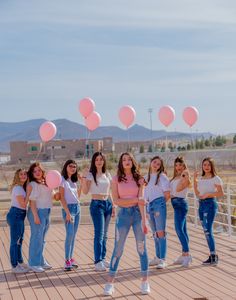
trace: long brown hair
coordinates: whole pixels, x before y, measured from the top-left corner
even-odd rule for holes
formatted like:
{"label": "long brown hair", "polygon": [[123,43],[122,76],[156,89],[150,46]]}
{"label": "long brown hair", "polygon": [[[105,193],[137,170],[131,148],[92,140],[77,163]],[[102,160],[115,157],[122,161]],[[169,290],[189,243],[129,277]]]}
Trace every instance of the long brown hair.
{"label": "long brown hair", "polygon": [[208,161],[209,162],[211,167],[211,171],[212,177],[216,176],[217,174],[214,160],[212,159],[214,158],[208,157],[207,157],[203,159],[202,164],[202,176],[206,175],[205,174],[205,171],[203,169],[203,165],[205,161]]}
{"label": "long brown hair", "polygon": [[165,171],[163,159],[162,158],[158,156],[155,156],[151,159],[149,167],[148,174],[147,182],[149,182],[151,177],[151,163],[156,159],[160,160],[161,164],[160,168],[157,173],[155,184],[156,185],[157,185],[160,177],[160,174]]}
{"label": "long brown hair", "polygon": [[183,157],[182,156],[178,156],[178,158],[177,156],[174,162],[174,167],[173,176],[171,180],[170,181],[174,180],[177,176],[178,175],[176,169],[176,163],[181,163],[183,166],[185,171],[186,168],[187,170],[187,166],[185,161]]}
{"label": "long brown hair", "polygon": [[127,152],[123,152],[125,153],[122,153],[119,159],[118,165],[118,169],[117,172],[118,182],[126,182],[127,180],[126,175],[124,171],[123,164],[123,159],[124,155],[125,155],[129,156],[132,162],[132,165],[131,172],[136,183],[138,187],[140,186],[139,181],[140,177],[141,179],[141,173],[140,175],[138,164],[131,153]]}
{"label": "long brown hair", "polygon": [[97,151],[99,152],[95,152],[92,157],[90,168],[90,170],[88,170],[92,173],[94,180],[95,184],[97,185],[96,175],[97,173],[97,168],[95,162],[97,157],[100,156],[102,157],[104,163],[102,169],[102,173],[106,173],[107,169],[106,168],[106,160],[105,155],[101,152]]}
{"label": "long brown hair", "polygon": [[39,162],[34,162],[36,163],[31,164],[27,173],[28,173],[28,176],[29,182],[33,181],[38,183],[42,183],[40,182],[38,182],[36,178],[35,178],[33,173],[35,168],[38,167],[41,169],[42,173],[42,178],[45,184],[46,184],[46,176],[45,171],[42,166]]}
{"label": "long brown hair", "polygon": [[19,170],[15,170],[17,171],[15,172],[13,180],[10,186],[10,190],[12,193],[12,191],[14,187],[14,186],[21,185],[22,185],[23,188],[26,192],[27,179],[23,185],[22,184],[19,177],[20,172],[25,171],[27,173],[25,169],[21,168],[17,169]]}

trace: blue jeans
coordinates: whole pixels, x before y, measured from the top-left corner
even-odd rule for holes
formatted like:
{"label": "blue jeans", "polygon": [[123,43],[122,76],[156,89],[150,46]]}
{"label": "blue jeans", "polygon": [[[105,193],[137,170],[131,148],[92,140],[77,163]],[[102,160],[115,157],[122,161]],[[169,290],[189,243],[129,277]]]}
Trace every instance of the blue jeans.
{"label": "blue jeans", "polygon": [[[166,231],[165,233],[166,227],[166,220],[167,216],[166,201],[164,197],[159,197],[148,204],[147,212],[148,212],[150,226],[153,233],[155,244],[156,256],[160,259],[165,259],[166,257],[167,248]],[[159,231],[164,231],[164,235],[163,237],[159,237],[157,232]]]}
{"label": "blue jeans", "polygon": [[22,247],[24,232],[24,222],[26,215],[26,210],[21,209],[16,207],[11,207],[6,217],[8,225],[9,225],[10,229],[10,259],[12,267],[15,268],[18,264],[19,263],[23,263],[22,251]]}
{"label": "blue jeans", "polygon": [[65,222],[66,235],[65,244],[65,259],[67,260],[71,260],[69,259],[73,258],[74,244],[77,231],[79,226],[80,216],[80,205],[78,204],[67,204],[69,210],[72,218],[72,221],[70,222],[66,222],[66,213],[64,209],[62,209],[62,215]]}
{"label": "blue jeans", "polygon": [[45,243],[45,237],[47,232],[49,228],[50,221],[49,218],[51,209],[49,208],[41,209],[37,209],[38,215],[41,223],[39,224],[35,224],[32,211],[30,207],[27,214],[27,216],[30,224],[31,232],[29,247],[29,259],[28,261],[30,266],[43,266],[46,262],[45,258],[44,258],[43,254]]}
{"label": "blue jeans", "polygon": [[109,223],[111,218],[112,210],[112,203],[108,200],[100,200],[92,199],[91,201],[90,208],[90,212],[94,226],[94,262],[95,264],[105,259],[106,253],[106,249],[107,235]]}
{"label": "blue jeans", "polygon": [[109,272],[110,276],[115,276],[117,271],[120,259],[123,253],[124,249],[125,242],[131,227],[132,226],[136,241],[136,246],[140,259],[141,271],[141,275],[144,277],[148,275],[148,258],[146,246],[146,236],[143,232],[142,227],[141,216],[139,208],[136,206],[128,208],[120,208],[116,219],[115,234],[115,243],[110,265],[110,268]]}
{"label": "blue jeans", "polygon": [[186,218],[188,210],[188,204],[186,200],[183,198],[175,197],[171,199],[171,201],[174,211],[174,219],[175,229],[178,237],[182,246],[182,252],[189,252],[189,239],[187,231],[187,224]]}
{"label": "blue jeans", "polygon": [[199,200],[199,217],[205,234],[209,249],[211,254],[215,254],[215,242],[213,234],[213,225],[214,219],[216,215],[218,206],[215,198],[208,198],[204,200]]}

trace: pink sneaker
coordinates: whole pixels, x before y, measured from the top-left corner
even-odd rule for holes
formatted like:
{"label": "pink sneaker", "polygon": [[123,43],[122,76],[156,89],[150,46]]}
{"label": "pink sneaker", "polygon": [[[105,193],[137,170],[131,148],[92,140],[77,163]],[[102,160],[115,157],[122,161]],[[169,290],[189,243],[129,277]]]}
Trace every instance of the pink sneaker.
{"label": "pink sneaker", "polygon": [[78,268],[78,264],[76,262],[72,257],[70,260],[70,262],[72,267],[74,268]]}
{"label": "pink sneaker", "polygon": [[64,270],[67,271],[71,271],[72,269],[72,265],[70,260],[66,260],[64,266]]}

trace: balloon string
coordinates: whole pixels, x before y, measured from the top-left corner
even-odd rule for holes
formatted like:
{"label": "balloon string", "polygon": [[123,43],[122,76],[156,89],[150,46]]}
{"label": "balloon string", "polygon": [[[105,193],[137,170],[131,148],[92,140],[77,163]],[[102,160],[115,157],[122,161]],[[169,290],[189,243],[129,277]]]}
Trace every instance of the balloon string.
{"label": "balloon string", "polygon": [[127,151],[130,152],[130,137],[129,130],[127,127],[127,135],[128,143],[128,147]]}
{"label": "balloon string", "polygon": [[44,145],[45,148],[46,142],[45,144],[42,142],[40,142],[39,150],[36,156],[35,161],[37,161],[42,151]]}
{"label": "balloon string", "polygon": [[197,163],[196,148],[196,144],[194,142],[192,128],[190,127],[191,136],[191,140],[193,145],[194,157],[194,167],[196,171],[197,169]]}

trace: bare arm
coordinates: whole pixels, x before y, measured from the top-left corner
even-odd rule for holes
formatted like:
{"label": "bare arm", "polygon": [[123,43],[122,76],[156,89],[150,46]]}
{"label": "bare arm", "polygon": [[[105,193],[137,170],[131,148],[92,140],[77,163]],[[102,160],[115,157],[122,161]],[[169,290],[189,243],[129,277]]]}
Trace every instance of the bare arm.
{"label": "bare arm", "polygon": [[144,184],[142,184],[139,189],[138,200],[139,198],[138,203],[139,209],[141,214],[142,222],[142,228],[144,233],[147,234],[148,232],[147,224],[146,211],[146,202],[144,198]]}
{"label": "bare arm", "polygon": [[26,198],[25,198],[21,195],[17,195],[16,198],[21,208],[25,209],[26,207],[27,202],[26,204]]}
{"label": "bare arm", "polygon": [[170,199],[170,191],[167,191],[163,193],[165,198],[166,202]]}
{"label": "bare arm", "polygon": [[29,202],[30,206],[34,219],[35,224],[39,224],[41,223],[38,215],[36,204],[36,202],[32,200],[30,200],[30,195],[32,191],[32,187],[31,185],[27,185],[26,198],[26,202]]}
{"label": "bare arm", "polygon": [[67,205],[66,201],[64,197],[64,188],[60,186],[59,189],[60,197],[60,201],[62,206],[66,213],[66,222],[70,222],[71,221],[71,217],[70,212]]}
{"label": "bare arm", "polygon": [[197,170],[195,173],[194,171],[194,190],[195,194],[199,199],[200,194],[197,186],[198,184],[198,179],[197,181],[198,174]]}
{"label": "bare arm", "polygon": [[185,171],[181,174],[181,178],[176,188],[176,191],[179,192],[180,192],[189,187],[190,187],[191,182],[190,180],[189,173],[186,171]]}

